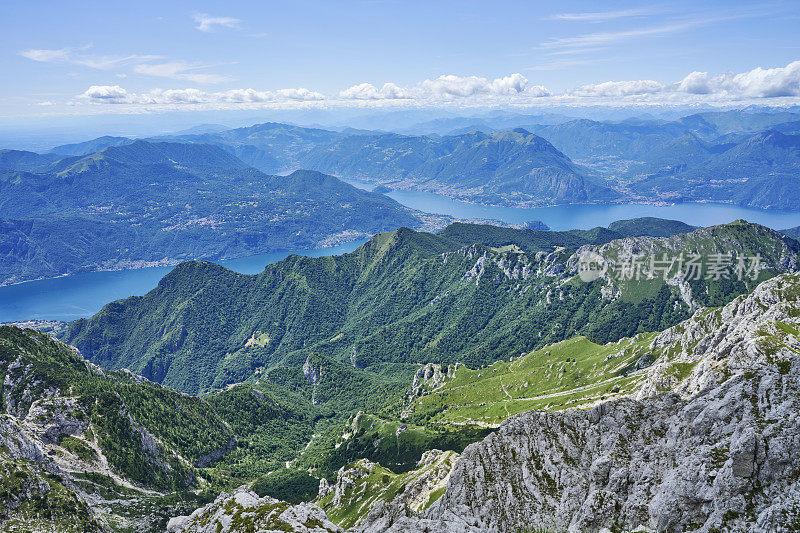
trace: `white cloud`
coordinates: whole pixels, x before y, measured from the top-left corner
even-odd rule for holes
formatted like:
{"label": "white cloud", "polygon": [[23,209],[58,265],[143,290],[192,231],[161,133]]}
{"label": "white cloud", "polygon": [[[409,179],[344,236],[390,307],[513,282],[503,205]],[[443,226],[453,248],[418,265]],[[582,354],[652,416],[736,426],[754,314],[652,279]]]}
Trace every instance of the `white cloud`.
{"label": "white cloud", "polygon": [[635,8],[629,9],[612,11],[598,12],[568,13],[557,14],[546,18],[545,20],[558,20],[584,22],[601,22],[623,18],[644,16],[656,14],[661,11],[653,8]]}
{"label": "white cloud", "polygon": [[678,90],[688,93],[695,94],[707,94],[711,92],[711,89],[708,82],[708,73],[706,72],[693,71],[693,72],[686,76],[678,85]]}
{"label": "white cloud", "polygon": [[196,29],[206,32],[212,32],[220,28],[239,29],[242,21],[240,19],[229,17],[217,17],[206,14],[201,13],[194,15],[193,19],[197,24]]}
{"label": "white cloud", "polygon": [[338,93],[340,97],[346,99],[367,100],[390,99],[406,99],[411,98],[410,92],[401,88],[393,83],[386,83],[379,89],[368,83],[363,83],[351,87]]}
{"label": "white cloud", "polygon": [[[756,68],[746,72],[711,75],[706,72],[695,71],[671,84],[649,79],[605,82],[585,85],[555,94],[540,85],[535,85],[519,73],[493,79],[471,76],[444,75],[407,86],[386,83],[379,87],[366,83],[355,85],[330,98],[319,92],[306,88],[293,88],[262,91],[250,88],[209,91],[194,88],[172,89],[156,89],[134,93],[127,91],[119,85],[93,85],[72,103],[119,104],[151,108],[218,109],[276,107],[304,107],[313,105],[362,107],[395,106],[458,105],[462,106],[559,104],[580,105],[624,105],[630,103],[646,105],[666,105],[752,103],[767,99],[784,98],[781,102],[800,103],[800,60],[781,68]],[[160,76],[183,75],[192,68],[180,63],[180,68],[161,66]]]}
{"label": "white cloud", "polygon": [[762,97],[800,96],[800,61],[795,61],[784,67],[765,69],[759,67],[748,72],[735,75],[732,79],[723,81],[723,86],[729,90],[737,91],[746,96]]}
{"label": "white cloud", "polygon": [[[86,54],[87,47],[83,48],[66,48],[50,50],[46,49],[32,49],[19,52],[23,57],[39,62],[48,63],[63,63],[82,66],[97,70],[108,70],[123,67],[127,67],[135,73],[150,76],[162,77],[202,84],[211,84],[232,81],[232,77],[206,72],[199,71],[215,66],[178,60],[157,62],[163,56],[133,54],[122,56]],[[115,75],[121,78],[127,77],[127,73],[120,73]]]}
{"label": "white cloud", "polygon": [[321,93],[309,90],[305,88],[291,88],[289,89],[281,89],[275,92],[284,99],[301,101],[318,100],[322,100],[326,97]]}
{"label": "white cloud", "polygon": [[220,83],[230,81],[234,79],[227,76],[209,73],[198,72],[196,71],[212,67],[207,65],[189,63],[184,61],[173,61],[171,62],[159,63],[155,64],[149,63],[138,64],[133,67],[134,72],[145,75],[190,81],[195,83],[206,84]]}
{"label": "white cloud", "polygon": [[743,73],[726,73],[710,76],[707,72],[693,71],[675,84],[663,84],[653,80],[611,81],[603,83],[586,85],[564,93],[569,96],[611,98],[622,98],[630,96],[655,95],[663,94],[674,100],[682,95],[691,95],[696,99],[700,98],[706,101],[718,101],[742,99],[755,99],[800,96],[800,61],[795,61],[784,67],[764,68],[759,67]]}
{"label": "white cloud", "polygon": [[153,60],[160,59],[160,56],[152,55],[142,55],[134,54],[123,56],[101,56],[84,53],[88,47],[82,48],[42,49],[31,49],[18,52],[24,57],[38,62],[51,63],[65,63],[82,66],[98,70],[106,70],[118,67],[126,64],[147,62]]}
{"label": "white cloud", "polygon": [[584,97],[609,97],[613,98],[657,93],[662,92],[666,87],[662,84],[653,80],[634,80],[630,81],[610,81],[602,83],[585,85],[568,92],[567,94]]}
{"label": "white cloud", "polygon": [[493,97],[524,96],[537,97],[546,96],[551,93],[545,88],[537,85],[531,85],[525,77],[517,72],[508,76],[491,80],[485,78],[473,76],[463,77],[452,75],[443,75],[437,78],[425,80],[413,86],[407,87],[401,87],[392,83],[386,83],[379,89],[371,84],[365,83],[353,86],[339,93],[340,97],[346,100],[410,99],[424,101],[450,100],[484,96]]}
{"label": "white cloud", "polygon": [[81,96],[90,100],[96,100],[108,102],[114,102],[121,101],[127,98],[127,91],[118,85],[110,86],[106,85],[102,86],[94,85],[87,89]]}
{"label": "white cloud", "polygon": [[47,49],[30,49],[19,52],[19,55],[38,62],[51,62],[66,61],[72,53],[72,49],[64,48],[62,49],[49,50]]}
{"label": "white cloud", "polygon": [[692,72],[677,84],[677,90],[692,94],[715,94],[740,97],[762,98],[800,96],[800,61],[795,61],[784,67],[770,68],[765,69],[760,67],[741,73],[726,73],[710,77],[706,72]]}
{"label": "white cloud", "polygon": [[130,93],[118,85],[112,86],[93,86],[79,96],[80,99],[93,103],[134,104],[139,105],[226,104],[244,104],[319,101],[325,99],[324,95],[304,88],[288,89],[283,89],[276,91],[257,91],[253,89],[237,89],[215,92],[207,92],[196,88],[174,89],[154,89],[150,91],[141,93]]}
{"label": "white cloud", "polygon": [[563,38],[552,39],[541,44],[543,48],[588,48],[607,45],[636,38],[661,35],[678,32],[702,25],[710,21],[700,21],[690,21],[623,31],[613,32],[598,32]]}

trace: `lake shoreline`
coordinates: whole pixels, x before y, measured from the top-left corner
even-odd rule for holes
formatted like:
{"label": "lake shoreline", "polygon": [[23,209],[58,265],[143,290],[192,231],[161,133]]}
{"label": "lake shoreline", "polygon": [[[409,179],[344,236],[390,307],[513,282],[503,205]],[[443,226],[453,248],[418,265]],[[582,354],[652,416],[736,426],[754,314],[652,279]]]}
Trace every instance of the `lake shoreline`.
{"label": "lake shoreline", "polygon": [[[658,206],[643,204],[575,204],[568,206],[528,209],[481,206],[426,192],[393,191],[386,194],[408,208],[430,214],[430,226],[438,226],[445,218],[464,221],[498,221],[504,225],[519,226],[532,221],[541,221],[554,231],[605,227],[617,220],[645,217],[656,217],[681,221],[691,225],[705,227],[744,219],[778,230],[800,226],[800,212],[790,212],[736,207],[728,204],[712,203],[686,203]],[[44,320],[67,321],[92,315],[108,302],[127,297],[141,295],[154,288],[160,280],[173,266],[166,266],[131,269],[89,271],[60,277],[35,280],[0,286],[0,322],[17,322],[29,320]],[[213,261],[240,273],[256,273],[262,271],[266,265],[283,259],[291,253],[315,256],[340,254],[352,251],[367,240],[365,236],[342,245],[250,255],[223,261]]]}

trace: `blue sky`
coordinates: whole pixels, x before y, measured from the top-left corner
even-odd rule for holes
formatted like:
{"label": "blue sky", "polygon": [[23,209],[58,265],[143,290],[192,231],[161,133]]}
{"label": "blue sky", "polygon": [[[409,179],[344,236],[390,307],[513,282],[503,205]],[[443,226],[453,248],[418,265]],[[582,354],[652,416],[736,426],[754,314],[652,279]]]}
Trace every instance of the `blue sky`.
{"label": "blue sky", "polygon": [[137,2],[7,2],[1,24],[0,67],[5,74],[0,89],[0,119],[48,115],[325,107],[465,106],[650,103],[661,105],[750,103],[793,104],[800,102],[800,2],[669,2],[648,4],[627,2],[408,1],[196,2],[141,0]]}

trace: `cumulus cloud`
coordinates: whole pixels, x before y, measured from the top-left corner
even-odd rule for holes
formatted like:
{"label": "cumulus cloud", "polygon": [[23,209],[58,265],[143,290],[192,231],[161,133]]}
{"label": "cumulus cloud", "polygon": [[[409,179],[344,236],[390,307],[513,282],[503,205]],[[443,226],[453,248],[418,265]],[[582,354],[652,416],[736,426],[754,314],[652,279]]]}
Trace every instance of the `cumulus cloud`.
{"label": "cumulus cloud", "polygon": [[110,102],[115,101],[121,101],[127,98],[127,91],[118,85],[111,86],[107,85],[100,86],[94,85],[82,94],[82,97],[92,100],[97,100]]}
{"label": "cumulus cloud", "polygon": [[303,88],[289,89],[283,89],[276,91],[257,91],[253,89],[234,89],[225,91],[209,92],[194,88],[176,89],[154,89],[150,91],[141,93],[130,93],[118,85],[112,86],[92,86],[78,98],[92,103],[113,104],[164,105],[199,104],[244,104],[318,101],[326,98],[320,93]]}
{"label": "cumulus cloud", "polygon": [[[331,98],[309,88],[291,88],[265,91],[248,88],[208,91],[193,88],[175,89],[157,89],[135,93],[129,92],[119,85],[93,85],[74,101],[100,104],[122,104],[146,106],[174,106],[191,105],[210,108],[276,106],[304,106],[322,102],[326,105],[356,106],[431,105],[468,105],[473,106],[505,104],[532,105],[536,103],[612,104],[630,102],[672,105],[703,102],[718,103],[754,101],[767,98],[800,97],[800,60],[782,67],[753,69],[745,72],[712,75],[706,72],[694,71],[675,83],[665,83],[650,79],[605,82],[585,85],[570,90],[554,93],[517,73],[493,79],[474,76],[444,75],[407,86],[402,86],[389,82],[380,86],[364,83],[351,86]],[[137,65],[137,72],[158,76],[198,81],[203,74],[194,71],[203,67],[180,62],[153,65]]]}
{"label": "cumulus cloud", "polygon": [[527,79],[518,72],[505,77],[492,80],[485,78],[473,76],[464,77],[452,75],[443,75],[434,79],[428,79],[409,87],[401,87],[392,83],[386,83],[379,89],[368,82],[353,86],[339,93],[342,99],[367,100],[398,99],[411,99],[427,101],[450,100],[482,96],[521,96],[538,97],[551,95],[549,91],[544,87],[536,85],[531,85]]}
{"label": "cumulus cloud", "polygon": [[340,92],[339,97],[346,99],[367,100],[390,99],[406,99],[411,98],[410,92],[392,83],[385,83],[380,89],[369,83],[363,83],[351,87]]}
{"label": "cumulus cloud", "polygon": [[800,96],[800,61],[795,61],[784,67],[770,68],[759,67],[746,72],[738,73],[729,72],[710,76],[708,72],[693,71],[678,82],[671,84],[663,84],[653,80],[613,81],[597,84],[586,85],[565,93],[569,96],[583,97],[622,98],[632,96],[655,95],[662,94],[668,96],[674,100],[682,94],[702,97],[708,101],[719,101],[741,99],[752,99]]}
{"label": "cumulus cloud", "polygon": [[709,85],[708,74],[707,72],[694,71],[686,76],[678,85],[678,90],[688,93],[695,94],[707,94],[711,92],[711,89]]}
{"label": "cumulus cloud", "polygon": [[568,92],[568,94],[585,97],[621,97],[650,94],[661,92],[665,89],[665,85],[653,80],[632,80],[630,81],[610,81],[602,83],[585,85]]}
{"label": "cumulus cloud", "polygon": [[725,73],[710,77],[707,72],[692,72],[677,84],[677,90],[692,94],[715,94],[740,97],[762,98],[800,96],[800,61],[795,61],[784,67],[770,68],[765,69],[760,67],[741,73]]}
{"label": "cumulus cloud", "polygon": [[193,15],[193,19],[197,24],[196,29],[205,32],[212,32],[219,28],[239,29],[242,21],[239,19],[231,17],[221,17],[208,15],[203,13]]}
{"label": "cumulus cloud", "polygon": [[746,96],[763,97],[800,96],[800,61],[795,61],[784,67],[765,69],[759,67],[747,72],[735,75],[729,79],[725,79],[722,84],[727,90],[737,91]]}

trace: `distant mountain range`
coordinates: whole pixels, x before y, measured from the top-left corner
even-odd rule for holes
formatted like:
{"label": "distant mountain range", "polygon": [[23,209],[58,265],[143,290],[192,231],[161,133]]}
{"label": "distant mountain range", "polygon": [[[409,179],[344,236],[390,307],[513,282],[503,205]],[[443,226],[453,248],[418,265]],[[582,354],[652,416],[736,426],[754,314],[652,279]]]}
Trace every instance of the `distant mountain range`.
{"label": "distant mountain range", "polygon": [[523,129],[516,129],[506,132],[487,134],[477,132],[439,138],[402,136],[392,134],[378,135],[365,139],[361,137],[348,137],[312,151],[303,158],[303,165],[339,175],[391,184],[399,182],[421,189],[431,190],[474,201],[498,204],[509,203],[593,203],[613,200],[619,197],[619,193],[596,183],[586,176],[586,171],[573,163],[546,140]]}
{"label": "distant mountain range", "polygon": [[297,171],[287,176],[270,176],[248,166],[229,152],[215,145],[137,141],[51,162],[51,156],[3,154],[19,168],[21,161],[29,170],[0,170],[0,211],[5,217],[0,225],[0,284],[89,270],[167,264],[191,258],[226,258],[289,249],[303,249],[344,242],[401,226],[420,227],[439,219],[442,226],[447,217],[424,217],[381,194],[367,192],[315,171]]}
{"label": "distant mountain range", "polygon": [[800,135],[788,135],[772,130],[749,136],[736,144],[706,145],[695,138],[681,146],[675,145],[673,159],[676,163],[652,176],[633,184],[632,188],[641,194],[682,201],[718,201],[763,208],[800,210]]}
{"label": "distant mountain range", "polygon": [[[555,204],[660,201],[709,201],[763,208],[800,209],[800,194],[794,180],[800,168],[797,136],[800,132],[800,114],[730,111],[701,113],[674,120],[632,119],[616,122],[576,119],[553,115],[519,115],[510,117],[440,119],[405,130],[412,132],[431,131],[427,136],[346,129],[338,132],[276,123],[196,134],[186,133],[159,138],[173,142],[213,144],[225,149],[249,165],[271,174],[305,168],[367,181],[391,188],[428,190],[469,201],[499,205],[551,205]],[[85,153],[131,141],[112,137],[55,148],[56,153]],[[18,169],[29,170],[38,164],[35,158]]]}
{"label": "distant mountain range", "polygon": [[[0,151],[0,284],[96,269],[162,264],[193,258],[227,258],[249,254],[333,244],[404,226],[419,228],[431,223],[446,224],[447,218],[413,213],[385,196],[367,193],[314,171],[373,184],[380,193],[402,188],[431,191],[462,200],[502,206],[529,206],[639,202],[716,202],[769,209],[800,210],[800,114],[732,111],[690,115],[676,120],[630,119],[614,123],[547,115],[530,115],[436,120],[429,125],[437,132],[452,126],[463,131],[455,135],[410,135],[349,129],[334,131],[275,123],[232,129],[212,124],[166,136],[144,140],[108,136],[81,143],[59,146],[46,154],[14,150]],[[541,122],[499,131],[495,129],[533,120]]]}

